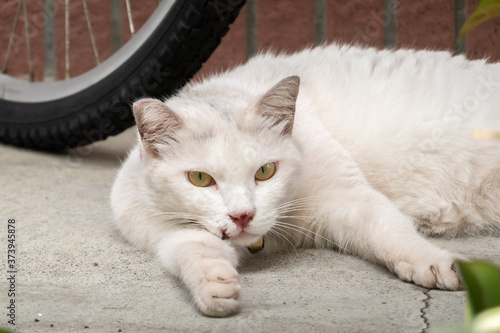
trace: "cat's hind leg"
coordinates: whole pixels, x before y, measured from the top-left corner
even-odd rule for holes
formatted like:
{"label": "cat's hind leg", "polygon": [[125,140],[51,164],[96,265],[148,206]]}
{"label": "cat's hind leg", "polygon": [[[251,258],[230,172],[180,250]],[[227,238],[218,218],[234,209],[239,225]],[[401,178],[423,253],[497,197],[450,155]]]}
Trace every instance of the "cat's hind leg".
{"label": "cat's hind leg", "polygon": [[500,160],[498,166],[491,170],[481,182],[476,192],[476,197],[475,199],[477,208],[486,223],[483,227],[485,230],[496,234],[500,234]]}
{"label": "cat's hind leg", "polygon": [[442,147],[434,154],[426,154],[426,177],[422,177],[415,172],[402,177],[394,182],[402,190],[396,195],[392,193],[386,193],[400,210],[414,218],[414,222],[421,233],[434,236],[446,236],[500,234],[500,147],[496,145],[457,138],[454,147],[450,143],[446,149]]}

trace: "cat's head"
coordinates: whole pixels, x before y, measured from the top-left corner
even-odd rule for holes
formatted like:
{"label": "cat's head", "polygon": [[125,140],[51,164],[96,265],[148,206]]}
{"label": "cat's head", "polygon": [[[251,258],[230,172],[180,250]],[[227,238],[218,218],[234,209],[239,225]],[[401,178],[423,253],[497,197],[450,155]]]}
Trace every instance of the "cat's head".
{"label": "cat's head", "polygon": [[140,100],[134,103],[134,112],[141,140],[141,154],[145,169],[145,182],[150,200],[158,212],[160,224],[203,228],[222,239],[226,239],[239,246],[247,246],[266,234],[285,213],[288,202],[292,197],[300,180],[302,167],[300,150],[292,136],[296,100],[299,88],[299,78],[295,76],[284,79],[260,96],[252,96],[248,93],[223,90],[206,87],[195,90],[187,89],[164,103],[153,99]]}

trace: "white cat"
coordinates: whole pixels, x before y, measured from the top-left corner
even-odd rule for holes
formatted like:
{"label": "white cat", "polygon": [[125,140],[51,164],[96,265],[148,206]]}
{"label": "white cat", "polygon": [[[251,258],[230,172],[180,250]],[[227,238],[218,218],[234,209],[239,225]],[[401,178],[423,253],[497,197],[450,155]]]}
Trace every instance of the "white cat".
{"label": "white cat", "polygon": [[112,191],[112,207],[118,228],[128,240],[139,247],[155,252],[166,269],[185,283],[199,309],[209,316],[225,316],[237,311],[240,285],[236,268],[242,255],[265,246],[265,251],[290,247],[321,247],[342,248],[372,262],[384,265],[402,279],[425,287],[455,290],[462,286],[453,263],[457,257],[431,244],[419,234],[453,236],[464,234],[499,233],[500,226],[500,141],[475,139],[472,129],[481,127],[500,128],[500,64],[472,61],[443,52],[400,50],[396,52],[332,45],[302,51],[293,55],[264,54],[233,70],[187,86],[165,102],[149,99],[137,101],[133,106],[140,138],[119,173]]}

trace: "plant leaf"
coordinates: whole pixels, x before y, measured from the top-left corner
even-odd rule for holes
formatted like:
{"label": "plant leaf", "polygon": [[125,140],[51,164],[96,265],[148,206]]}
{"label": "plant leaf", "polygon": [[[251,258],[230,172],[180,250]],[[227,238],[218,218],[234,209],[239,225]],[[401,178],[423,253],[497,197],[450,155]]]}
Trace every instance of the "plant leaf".
{"label": "plant leaf", "polygon": [[500,306],[500,269],[491,263],[484,261],[477,261],[475,262],[458,262],[458,265],[468,291],[470,309],[472,317],[487,309]]}
{"label": "plant leaf", "polygon": [[479,4],[477,6],[475,10],[476,11],[491,5],[494,4],[499,4],[500,2],[500,0],[481,0]]}
{"label": "plant leaf", "polygon": [[463,39],[466,33],[480,24],[500,15],[500,0],[489,0],[485,1],[483,0],[469,17],[460,31],[457,39],[459,40]]}

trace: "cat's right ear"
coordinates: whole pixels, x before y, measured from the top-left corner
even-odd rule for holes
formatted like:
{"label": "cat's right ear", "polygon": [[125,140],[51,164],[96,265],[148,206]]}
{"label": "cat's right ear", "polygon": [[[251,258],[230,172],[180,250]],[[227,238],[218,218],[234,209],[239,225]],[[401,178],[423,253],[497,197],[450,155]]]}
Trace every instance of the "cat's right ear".
{"label": "cat's right ear", "polygon": [[182,121],[166,104],[159,100],[153,99],[143,99],[133,103],[133,110],[139,133],[144,146],[148,153],[157,157],[159,154],[159,148],[176,140],[176,131],[182,127]]}

